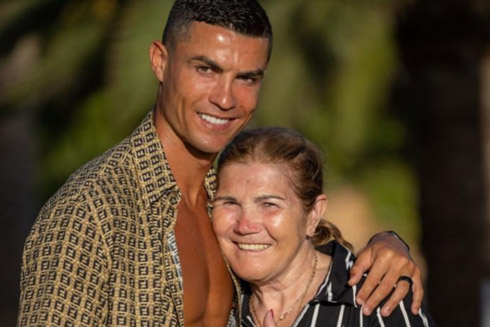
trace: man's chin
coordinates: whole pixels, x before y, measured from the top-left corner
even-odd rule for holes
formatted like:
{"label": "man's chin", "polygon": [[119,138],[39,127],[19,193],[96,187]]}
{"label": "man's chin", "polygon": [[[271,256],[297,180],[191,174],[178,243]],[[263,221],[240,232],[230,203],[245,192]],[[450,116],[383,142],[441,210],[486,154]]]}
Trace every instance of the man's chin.
{"label": "man's chin", "polygon": [[192,145],[188,143],[185,144],[187,150],[191,153],[194,157],[206,160],[214,160],[214,159],[218,154],[225,146],[227,144],[206,144]]}

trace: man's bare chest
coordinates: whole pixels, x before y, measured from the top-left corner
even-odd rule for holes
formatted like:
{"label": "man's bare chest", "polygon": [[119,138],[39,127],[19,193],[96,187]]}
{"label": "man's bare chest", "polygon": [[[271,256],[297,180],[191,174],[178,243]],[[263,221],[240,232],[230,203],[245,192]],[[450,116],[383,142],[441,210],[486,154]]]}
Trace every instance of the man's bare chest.
{"label": "man's bare chest", "polygon": [[186,326],[225,326],[231,308],[233,297],[233,288],[232,281],[222,255],[216,238],[213,231],[211,222],[205,208],[193,209],[182,204],[179,205],[175,232],[183,276],[184,292],[184,318]]}

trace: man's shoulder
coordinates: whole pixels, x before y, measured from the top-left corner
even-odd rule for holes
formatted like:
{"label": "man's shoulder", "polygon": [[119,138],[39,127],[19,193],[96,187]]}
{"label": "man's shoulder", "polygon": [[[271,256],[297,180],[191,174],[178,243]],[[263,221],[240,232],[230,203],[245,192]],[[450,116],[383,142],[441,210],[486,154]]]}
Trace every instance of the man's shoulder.
{"label": "man's shoulder", "polygon": [[[90,200],[95,195],[103,196],[119,191],[113,189],[118,187],[118,184],[127,184],[128,187],[135,186],[133,181],[135,172],[135,168],[133,163],[130,136],[102,154],[94,158],[76,170],[46,203],[41,211],[50,210],[60,205],[65,206],[70,203],[74,204],[78,207],[83,207],[87,205]],[[127,191],[122,194],[128,193]]]}
{"label": "man's shoulder", "polygon": [[153,200],[160,197],[163,189],[167,186],[172,188],[175,183],[167,163],[163,149],[152,121],[152,113],[149,113],[131,135],[104,153],[88,162],[75,171],[50,199],[46,203],[40,211],[37,221],[43,221],[47,219],[62,216],[68,217],[77,211],[81,214],[87,212],[92,216],[98,216],[102,219],[116,215],[125,214],[132,210],[137,210],[140,205],[145,207]]}

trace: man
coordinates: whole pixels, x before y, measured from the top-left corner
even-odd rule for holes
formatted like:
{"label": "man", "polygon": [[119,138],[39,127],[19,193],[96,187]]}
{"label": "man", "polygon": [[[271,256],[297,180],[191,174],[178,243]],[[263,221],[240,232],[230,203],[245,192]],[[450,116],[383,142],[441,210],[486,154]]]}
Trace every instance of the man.
{"label": "man", "polygon": [[[272,43],[271,28],[265,12],[255,0],[177,0],[170,13],[162,42],[154,42],[150,48],[151,66],[160,84],[155,107],[130,137],[77,171],[42,209],[26,242],[23,259],[19,326],[237,326],[238,311],[234,305],[233,287],[239,292],[238,282],[229,272],[223,259],[210,223],[210,201],[214,194],[216,178],[211,168],[217,154],[249,121],[256,107],[263,76],[266,71]],[[421,300],[419,269],[407,258],[408,252],[400,241],[386,233],[376,236],[375,241],[359,257],[351,282],[356,283],[364,272],[375,262],[358,299],[361,303],[370,295],[365,305],[366,313],[392,290],[401,274],[415,278],[414,290]],[[409,283],[400,282],[387,304],[393,308],[409,289]],[[413,311],[421,304],[415,301]],[[381,279],[381,284],[371,293]]]}

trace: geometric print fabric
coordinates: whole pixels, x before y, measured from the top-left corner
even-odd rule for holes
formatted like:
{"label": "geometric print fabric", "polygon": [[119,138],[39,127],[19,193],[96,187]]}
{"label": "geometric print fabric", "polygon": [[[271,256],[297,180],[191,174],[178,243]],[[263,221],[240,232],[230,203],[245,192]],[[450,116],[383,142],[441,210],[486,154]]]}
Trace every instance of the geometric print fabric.
{"label": "geometric print fabric", "polygon": [[[99,157],[88,163],[75,172],[41,210],[25,243],[21,275],[21,293],[18,326],[183,326],[183,299],[182,276],[173,229],[180,193],[165,156],[164,151],[153,124],[153,114],[149,113],[132,135]],[[216,184],[215,172],[211,170],[204,181],[209,199],[213,197]],[[233,326],[236,320],[233,312],[228,325]]]}

